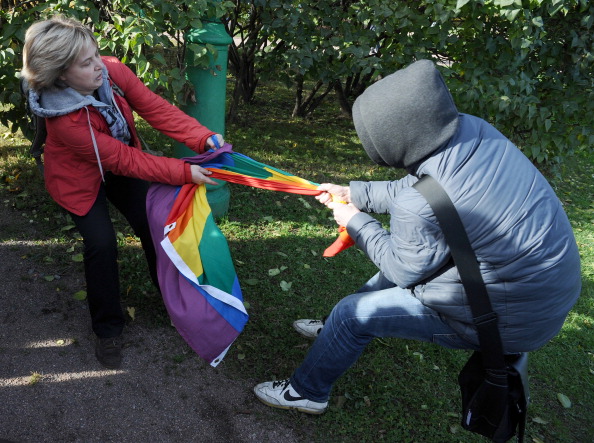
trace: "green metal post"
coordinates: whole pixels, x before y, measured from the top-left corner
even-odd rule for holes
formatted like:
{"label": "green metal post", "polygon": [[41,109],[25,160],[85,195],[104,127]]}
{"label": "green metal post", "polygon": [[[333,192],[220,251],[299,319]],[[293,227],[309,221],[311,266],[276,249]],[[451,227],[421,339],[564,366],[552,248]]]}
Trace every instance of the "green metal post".
{"label": "green metal post", "polygon": [[[225,135],[226,78],[228,55],[228,47],[232,41],[221,21],[203,20],[203,28],[191,30],[186,36],[187,43],[206,44],[213,45],[217,51],[216,59],[211,54],[208,68],[197,67],[192,65],[193,55],[189,50],[186,59],[188,65],[187,70],[187,79],[194,85],[196,102],[185,106],[183,111],[195,118],[203,125],[215,132]],[[229,206],[230,192],[226,182],[216,180],[220,185],[206,185],[207,197],[214,217],[217,218],[226,214]],[[174,155],[178,158],[192,156],[197,154],[181,143],[176,143],[174,147]]]}

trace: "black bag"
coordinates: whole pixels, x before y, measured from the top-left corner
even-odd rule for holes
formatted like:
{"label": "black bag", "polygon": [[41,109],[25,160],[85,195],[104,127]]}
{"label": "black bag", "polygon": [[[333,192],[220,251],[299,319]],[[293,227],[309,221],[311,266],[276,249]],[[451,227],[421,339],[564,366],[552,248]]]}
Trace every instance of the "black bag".
{"label": "black bag", "polygon": [[511,439],[518,431],[518,441],[523,441],[527,407],[529,400],[527,377],[527,370],[528,354],[524,353],[505,356],[506,366],[506,371],[495,371],[484,367],[482,353],[474,352],[463,368],[458,377],[462,398],[462,425],[464,429],[483,435],[498,443],[503,443]]}
{"label": "black bag", "polygon": [[497,316],[493,309],[480,271],[478,262],[458,213],[446,192],[431,176],[425,176],[413,186],[427,200],[437,218],[459,272],[469,303],[473,317],[473,322],[477,330],[481,352],[474,352],[460,373],[458,379],[462,396],[462,425],[464,429],[486,436],[498,443],[507,441],[518,432],[518,443],[523,441],[526,418],[526,412],[529,401],[527,370],[528,354],[504,355],[497,323]]}

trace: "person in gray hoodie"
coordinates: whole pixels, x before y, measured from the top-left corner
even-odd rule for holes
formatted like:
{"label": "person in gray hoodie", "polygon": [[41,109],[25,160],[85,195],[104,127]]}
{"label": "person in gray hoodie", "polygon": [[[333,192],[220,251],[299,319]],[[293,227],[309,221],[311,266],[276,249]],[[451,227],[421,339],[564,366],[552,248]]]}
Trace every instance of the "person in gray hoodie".
{"label": "person in gray hoodie", "polygon": [[[345,229],[380,271],[357,292],[340,300],[326,320],[297,320],[293,326],[303,335],[316,338],[304,361],[288,379],[261,383],[254,387],[256,397],[269,406],[316,414],[326,411],[332,385],[358,358],[367,345],[376,337],[394,337],[435,343],[447,348],[479,350],[479,343],[466,293],[436,217],[425,199],[412,187],[423,175],[430,175],[444,188],[459,213],[477,257],[498,323],[505,354],[537,350],[557,334],[581,291],[580,258],[570,223],[551,186],[522,152],[490,124],[479,118],[458,112],[446,84],[433,62],[421,59],[371,85],[353,104],[353,118],[356,131],[367,154],[377,164],[406,170],[410,174],[399,180],[376,182],[351,182],[349,187],[322,183],[318,200],[333,210],[335,221]],[[386,229],[368,213],[390,214],[390,230]]]}

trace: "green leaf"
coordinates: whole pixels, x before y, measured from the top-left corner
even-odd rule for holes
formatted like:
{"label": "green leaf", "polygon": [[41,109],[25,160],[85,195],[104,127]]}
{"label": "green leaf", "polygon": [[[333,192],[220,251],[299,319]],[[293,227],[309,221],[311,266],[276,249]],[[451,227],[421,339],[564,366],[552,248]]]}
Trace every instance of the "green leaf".
{"label": "green leaf", "polygon": [[73,298],[81,301],[86,299],[87,295],[86,291],[84,290],[80,290],[73,294]]}
{"label": "green leaf", "polygon": [[571,408],[572,404],[571,400],[565,395],[561,393],[557,393],[557,397],[559,401],[564,408]]}
{"label": "green leaf", "polygon": [[77,262],[83,262],[84,258],[82,253],[79,253],[72,256],[72,261]]}
{"label": "green leaf", "polygon": [[134,321],[135,319],[135,307],[127,307],[127,312],[130,318]]}
{"label": "green leaf", "polygon": [[280,284],[281,289],[286,292],[290,290],[292,285],[292,282],[287,282],[283,280]]}
{"label": "green leaf", "polygon": [[259,282],[259,280],[257,279],[247,279],[243,281],[243,282],[248,285],[253,286],[257,285]]}
{"label": "green leaf", "polygon": [[468,3],[469,3],[470,0],[458,0],[456,5],[456,9],[459,10]]}
{"label": "green leaf", "polygon": [[281,270],[278,268],[268,269],[268,275],[271,276],[275,276],[281,273]]}

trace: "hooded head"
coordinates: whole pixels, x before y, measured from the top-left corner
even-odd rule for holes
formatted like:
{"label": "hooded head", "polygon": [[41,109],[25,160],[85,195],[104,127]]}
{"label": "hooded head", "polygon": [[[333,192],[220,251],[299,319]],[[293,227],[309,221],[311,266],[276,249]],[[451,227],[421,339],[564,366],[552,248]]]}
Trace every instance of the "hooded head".
{"label": "hooded head", "polygon": [[371,159],[378,164],[400,168],[408,168],[431,155],[447,143],[457,130],[459,116],[451,95],[441,75],[432,61],[420,60],[386,77],[367,88],[357,99],[353,106],[353,119],[356,130],[364,148]]}

